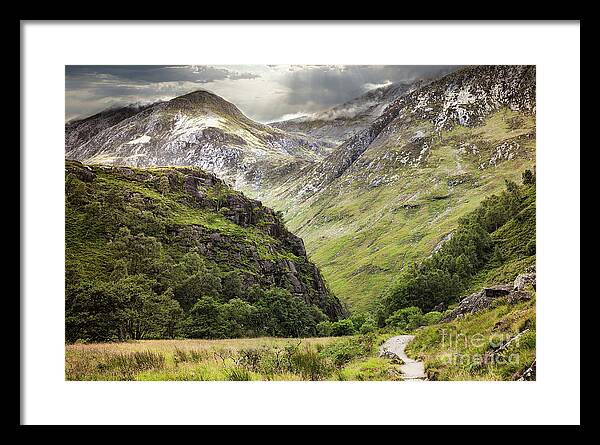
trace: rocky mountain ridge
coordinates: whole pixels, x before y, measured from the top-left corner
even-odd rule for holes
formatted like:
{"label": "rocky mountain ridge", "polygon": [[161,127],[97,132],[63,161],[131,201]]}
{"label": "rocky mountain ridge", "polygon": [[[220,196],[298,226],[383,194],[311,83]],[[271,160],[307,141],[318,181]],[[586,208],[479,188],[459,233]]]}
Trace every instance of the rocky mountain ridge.
{"label": "rocky mountain ridge", "polygon": [[346,301],[364,307],[390,284],[389,277],[397,273],[412,261],[420,261],[432,253],[437,245],[455,229],[460,218],[478,205],[484,197],[502,190],[506,179],[520,182],[522,170],[535,168],[535,66],[477,66],[466,67],[425,85],[395,100],[371,126],[346,141],[321,161],[304,167],[288,177],[280,186],[263,192],[260,199],[283,212],[290,228],[305,240],[309,254],[320,265],[337,294]]}
{"label": "rocky mountain ridge", "polygon": [[65,128],[66,158],[93,164],[127,165],[141,167],[168,165],[196,166],[216,174],[239,188],[247,187],[259,187],[270,171],[289,164],[308,163],[318,159],[325,153],[319,144],[304,136],[290,133],[256,122],[246,117],[237,107],[218,96],[207,91],[199,90],[164,102],[160,102],[137,109],[130,107],[98,114],[87,119],[71,122]]}
{"label": "rocky mountain ridge", "polygon": [[[301,171],[297,176],[302,178],[297,186],[283,192],[302,201],[325,187],[352,167],[348,174],[376,176],[380,171],[377,185],[392,178],[384,172],[404,167],[424,165],[431,148],[442,133],[458,126],[472,128],[482,124],[487,116],[504,107],[514,111],[535,114],[535,66],[475,66],[461,69],[442,78],[408,92],[389,104],[380,117],[367,128],[351,137],[320,162]],[[494,165],[517,155],[521,148],[518,139],[530,137],[528,134],[491,148],[480,164],[481,168]],[[475,144],[464,143],[459,148],[476,156],[483,150]]]}

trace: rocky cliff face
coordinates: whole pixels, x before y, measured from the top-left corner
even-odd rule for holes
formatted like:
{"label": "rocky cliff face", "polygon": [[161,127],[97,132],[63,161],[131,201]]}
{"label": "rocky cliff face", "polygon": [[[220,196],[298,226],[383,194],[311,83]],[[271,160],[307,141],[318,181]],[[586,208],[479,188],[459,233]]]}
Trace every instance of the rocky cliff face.
{"label": "rocky cliff face", "polygon": [[[67,203],[67,226],[75,210],[84,224],[92,224],[92,209],[99,204],[89,204],[75,207],[70,202],[78,202],[78,190],[87,190],[87,194],[94,193],[95,200],[105,201],[118,192],[122,198],[122,204],[114,206],[112,219],[127,221],[126,213],[133,206],[139,210],[139,221],[152,221],[144,226],[145,234],[155,236],[171,251],[178,252],[196,251],[210,263],[214,263],[223,269],[239,271],[246,287],[256,284],[264,288],[275,286],[286,290],[303,299],[306,304],[318,307],[332,320],[345,316],[345,310],[327,288],[318,268],[308,260],[302,240],[288,231],[278,214],[260,203],[230,189],[220,178],[199,169],[186,167],[146,169],[122,167],[89,166],[69,161],[66,166],[69,199]],[[115,233],[108,227],[101,236],[109,245]],[[71,249],[67,243],[67,254],[76,254],[76,249]]]}
{"label": "rocky cliff face", "polygon": [[115,125],[124,120],[138,113],[148,107],[131,105],[122,108],[110,109],[86,118],[69,122],[65,126],[65,150],[67,153],[86,143],[100,132]]}

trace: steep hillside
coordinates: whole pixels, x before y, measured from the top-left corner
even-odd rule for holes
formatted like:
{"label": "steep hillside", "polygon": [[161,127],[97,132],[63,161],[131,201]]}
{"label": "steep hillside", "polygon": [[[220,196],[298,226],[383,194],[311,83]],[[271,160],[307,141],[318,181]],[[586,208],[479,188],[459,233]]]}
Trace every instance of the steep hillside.
{"label": "steep hillside", "polygon": [[413,335],[413,339],[408,344],[408,359],[422,361],[428,380],[536,380],[536,234],[535,175],[528,170],[523,173],[523,185],[508,181],[503,192],[486,198],[476,210],[461,219],[459,226],[437,251],[425,260],[402,271],[383,299],[377,314],[380,326],[395,336],[399,333]]}
{"label": "steep hillside", "polygon": [[505,191],[486,197],[477,208],[460,220],[458,226],[438,249],[429,257],[417,264],[411,264],[400,273],[382,300],[387,316],[396,310],[414,306],[424,311],[443,310],[452,304],[456,303],[460,296],[470,291],[478,291],[482,287],[491,286],[511,282],[528,268],[535,267],[536,243],[536,205],[535,176],[529,169],[523,173],[523,185],[507,180]]}
{"label": "steep hillside", "polygon": [[317,143],[304,136],[288,133],[254,121],[248,118],[234,105],[211,93],[200,90],[171,100],[140,108],[136,113],[132,107],[102,113],[84,120],[69,123],[66,127],[66,158],[85,162],[143,167],[154,166],[196,166],[213,173],[233,184],[237,188],[259,188],[265,186],[274,173],[285,174],[285,167],[291,165],[307,165],[318,159],[325,153]]}
{"label": "steep hillside", "polygon": [[270,123],[271,126],[287,131],[300,133],[319,141],[325,146],[336,147],[359,132],[364,130],[378,118],[389,104],[402,95],[417,88],[423,82],[413,83],[396,83],[369,91],[363,95],[344,103],[321,112],[289,120]]}
{"label": "steep hillside", "polygon": [[535,165],[535,66],[478,66],[464,68],[402,96],[391,104],[373,124],[344,143],[319,163],[299,170],[281,186],[261,193],[259,198],[283,212],[290,228],[305,240],[309,254],[324,272],[335,293],[355,310],[364,310],[370,307],[395,276],[408,264],[426,257],[457,227],[459,218],[475,208],[487,196],[502,190],[505,179],[519,180],[523,170]]}
{"label": "steep hillside", "polygon": [[315,335],[317,323],[326,319],[334,320],[346,314],[339,302],[327,288],[318,269],[307,258],[302,240],[288,231],[277,213],[229,188],[218,178],[197,168],[182,167],[143,169],[124,167],[88,166],[72,161],[66,161],[66,228],[67,340],[100,340],[179,336],[216,338],[255,335],[277,335],[286,336]]}

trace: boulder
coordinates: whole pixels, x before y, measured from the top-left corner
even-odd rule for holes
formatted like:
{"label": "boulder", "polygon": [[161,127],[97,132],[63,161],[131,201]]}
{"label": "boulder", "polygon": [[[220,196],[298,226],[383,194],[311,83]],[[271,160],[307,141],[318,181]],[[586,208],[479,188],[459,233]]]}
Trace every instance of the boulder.
{"label": "boulder", "polygon": [[514,290],[513,284],[502,284],[490,287],[487,287],[464,298],[460,301],[459,306],[443,318],[442,322],[450,321],[457,318],[461,318],[467,315],[482,311],[490,307],[493,301],[499,298],[507,297],[507,303],[513,304],[519,301],[530,299],[531,295],[527,292]]}
{"label": "boulder", "polygon": [[524,381],[535,381],[536,379],[536,360],[534,359],[531,365],[522,371],[517,373],[513,376],[513,380]]}
{"label": "boulder", "polygon": [[200,182],[200,178],[194,177],[196,176],[186,175],[183,182],[183,188],[185,192],[193,196],[198,202],[202,202],[205,196],[205,194],[201,192],[198,188]]}
{"label": "boulder", "polygon": [[526,273],[518,275],[514,281],[513,286],[514,291],[520,291],[524,290],[526,286],[531,285],[535,290],[536,286],[536,275],[535,271],[530,273]]}

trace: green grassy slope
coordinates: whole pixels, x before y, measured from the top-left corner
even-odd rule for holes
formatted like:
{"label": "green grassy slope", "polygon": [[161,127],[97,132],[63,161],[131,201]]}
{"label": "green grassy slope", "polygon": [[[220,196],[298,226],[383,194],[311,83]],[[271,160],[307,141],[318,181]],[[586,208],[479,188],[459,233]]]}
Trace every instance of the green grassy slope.
{"label": "green grassy slope", "polygon": [[[428,378],[432,380],[513,380],[534,362],[536,355],[536,325],[535,292],[534,297],[530,300],[511,305],[500,299],[492,308],[483,312],[470,315],[462,319],[421,328],[415,332],[416,338],[408,345],[407,354],[411,357],[424,361]],[[495,356],[486,358],[486,353],[513,339],[508,347]]]}
{"label": "green grassy slope", "polygon": [[[427,257],[443,237],[455,229],[460,218],[476,208],[485,197],[503,190],[505,179],[519,181],[523,170],[535,166],[535,117],[506,109],[501,109],[486,118],[483,124],[475,127],[457,127],[433,136],[433,142],[425,161],[415,166],[399,166],[385,162],[395,150],[390,140],[370,148],[361,159],[361,167],[370,162],[380,162],[379,175],[386,179],[381,185],[374,185],[368,170],[353,167],[315,197],[295,207],[287,200],[279,200],[276,192],[262,199],[270,205],[283,212],[291,230],[304,239],[310,257],[321,269],[333,291],[355,312],[369,309],[394,278],[407,264]],[[519,143],[509,160],[497,155],[497,146]],[[427,123],[416,121],[409,128],[414,131],[429,131]],[[404,140],[412,131],[405,131]]]}

